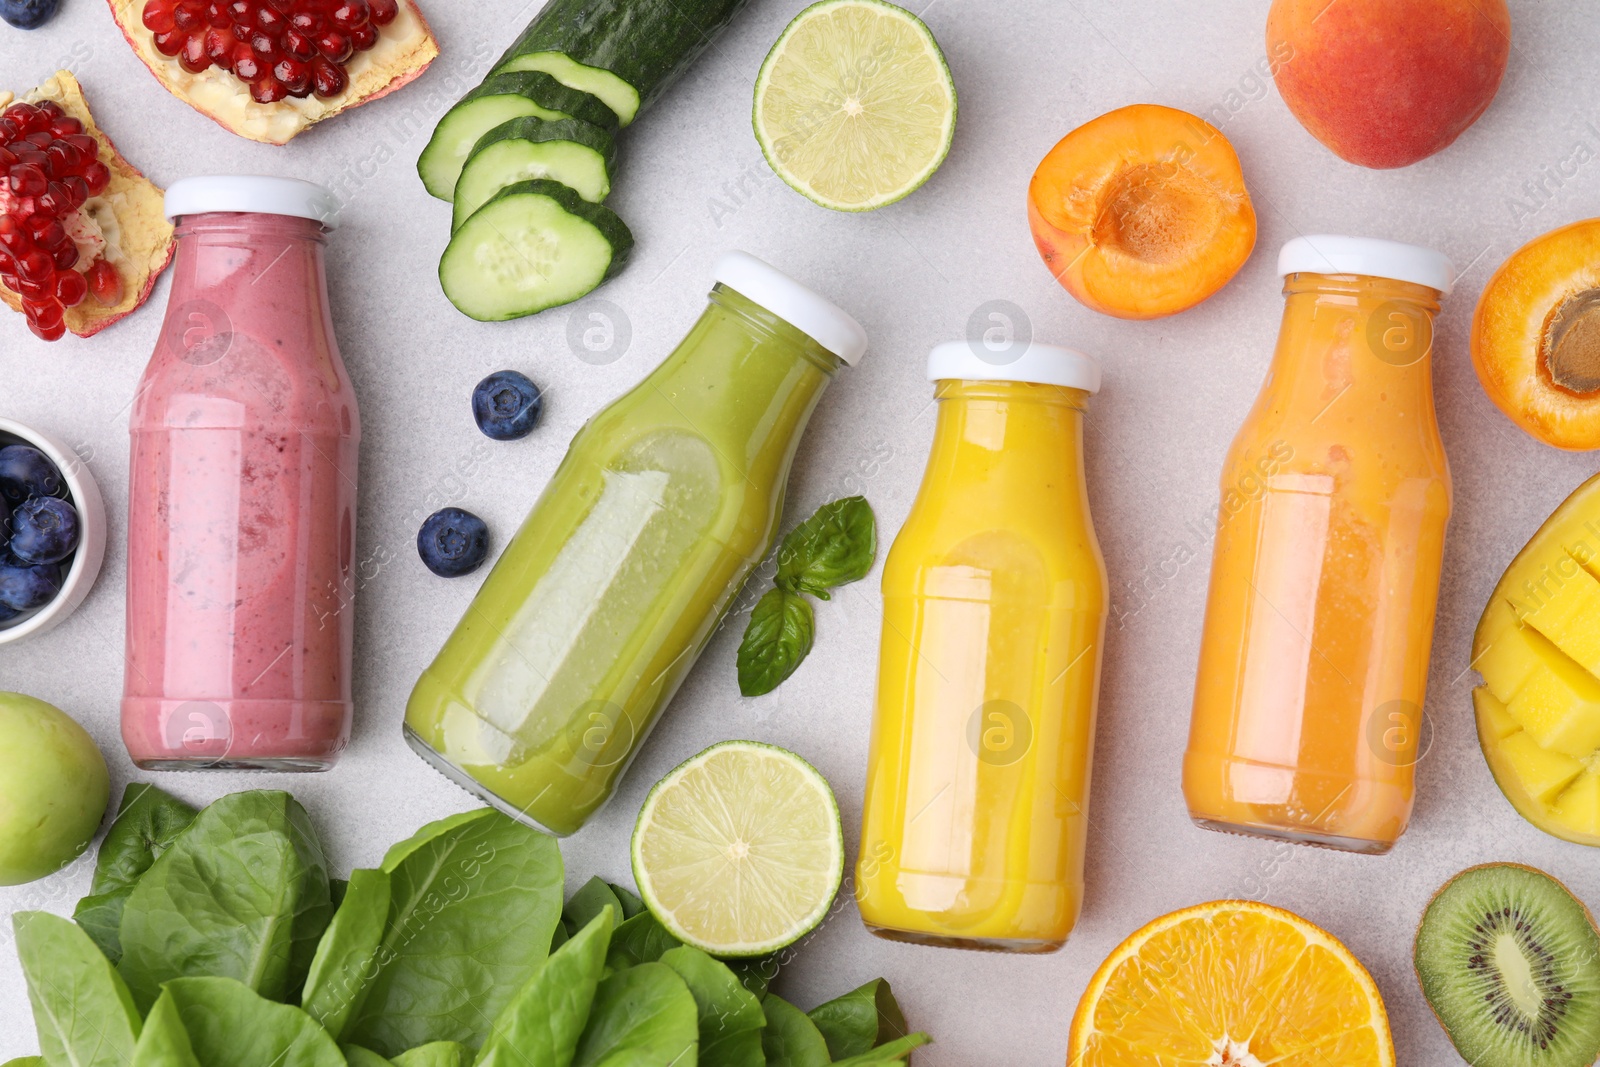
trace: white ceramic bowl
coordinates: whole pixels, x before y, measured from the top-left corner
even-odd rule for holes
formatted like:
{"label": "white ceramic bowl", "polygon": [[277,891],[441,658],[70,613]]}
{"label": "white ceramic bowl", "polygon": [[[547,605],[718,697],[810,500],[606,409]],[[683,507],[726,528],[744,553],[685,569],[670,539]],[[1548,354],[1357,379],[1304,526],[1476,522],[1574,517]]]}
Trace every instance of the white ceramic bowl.
{"label": "white ceramic bowl", "polygon": [[43,452],[63,475],[70,501],[78,511],[80,522],[80,542],[72,558],[61,589],[55,598],[42,607],[7,622],[0,622],[0,646],[51,630],[73,612],[88,594],[102,566],[107,538],[106,513],[102,496],[88,467],[73,450],[52,435],[0,416],[0,447],[16,443],[29,445]]}

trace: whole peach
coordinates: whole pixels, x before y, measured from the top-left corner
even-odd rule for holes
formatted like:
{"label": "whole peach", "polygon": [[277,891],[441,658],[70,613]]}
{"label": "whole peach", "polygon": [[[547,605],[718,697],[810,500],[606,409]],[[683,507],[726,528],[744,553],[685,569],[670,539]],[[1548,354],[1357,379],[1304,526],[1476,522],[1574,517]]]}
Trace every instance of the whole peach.
{"label": "whole peach", "polygon": [[1292,113],[1310,133],[1344,160],[1371,168],[1394,168],[1408,165],[1446,148],[1481,115],[1495,96],[1507,66],[1511,40],[1511,19],[1504,0],[1273,0],[1265,36],[1278,90]]}

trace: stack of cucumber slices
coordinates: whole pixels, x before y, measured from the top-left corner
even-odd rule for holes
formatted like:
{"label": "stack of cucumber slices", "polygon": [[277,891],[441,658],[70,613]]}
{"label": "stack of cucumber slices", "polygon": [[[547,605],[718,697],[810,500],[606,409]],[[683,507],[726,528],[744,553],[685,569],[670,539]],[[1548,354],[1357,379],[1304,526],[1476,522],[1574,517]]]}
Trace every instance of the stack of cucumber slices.
{"label": "stack of cucumber slices", "polygon": [[603,203],[611,188],[617,130],[631,123],[716,37],[747,0],[550,0],[479,84],[443,116],[418,161],[418,171],[430,195],[453,203],[452,236],[439,265],[443,292],[461,312],[482,322],[523,317],[583,297],[622,268],[634,243],[627,225]]}

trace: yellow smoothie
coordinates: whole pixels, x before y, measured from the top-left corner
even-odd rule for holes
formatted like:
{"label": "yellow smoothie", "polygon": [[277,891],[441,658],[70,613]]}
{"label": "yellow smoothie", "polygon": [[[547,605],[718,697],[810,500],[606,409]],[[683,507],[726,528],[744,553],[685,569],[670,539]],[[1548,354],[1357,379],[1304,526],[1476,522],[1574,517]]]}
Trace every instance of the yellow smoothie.
{"label": "yellow smoothie", "polygon": [[1192,818],[1204,827],[1370,853],[1386,852],[1405,829],[1410,813],[1451,487],[1433,404],[1431,368],[1432,319],[1449,284],[1449,261],[1395,253],[1399,268],[1434,285],[1352,273],[1287,272],[1286,307],[1278,348],[1266,383],[1227,457],[1183,786]]}
{"label": "yellow smoothie", "polygon": [[[1079,381],[1088,389],[1021,381],[939,379],[936,435],[920,493],[886,560],[879,680],[857,881],[857,902],[869,930],[895,940],[1015,951],[1047,951],[1062,945],[1079,915],[1093,731],[1107,603],[1106,573],[1090,517],[1082,464],[1082,422],[1087,395],[1098,383],[1098,368],[1084,356],[1036,345],[1019,364],[967,370]],[[939,371],[940,346],[929,375],[961,369],[963,358]]]}

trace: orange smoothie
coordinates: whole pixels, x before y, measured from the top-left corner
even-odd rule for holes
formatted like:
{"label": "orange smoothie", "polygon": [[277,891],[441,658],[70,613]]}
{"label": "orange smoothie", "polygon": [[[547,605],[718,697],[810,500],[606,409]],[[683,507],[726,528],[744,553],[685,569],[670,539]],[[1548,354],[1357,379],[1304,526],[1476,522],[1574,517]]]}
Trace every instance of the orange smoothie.
{"label": "orange smoothie", "polygon": [[1290,242],[1280,259],[1287,304],[1269,377],[1227,457],[1183,784],[1190,815],[1202,827],[1372,853],[1390,849],[1409,820],[1451,486],[1434,410],[1430,362],[1433,317],[1454,276],[1447,259],[1426,250],[1369,239],[1313,237]]}
{"label": "orange smoothie", "polygon": [[[856,893],[863,920],[879,936],[920,943],[1019,951],[1049,951],[1064,942],[1079,913],[1092,745],[1107,599],[1106,574],[1089,514],[1082,467],[1082,418],[1099,369],[1084,356],[1036,344],[1012,365],[983,366],[960,344],[936,348],[929,375],[937,375],[938,418],[933,447],[919,495],[886,560],[879,681]],[[1047,378],[1048,382],[973,380],[976,374]]]}

